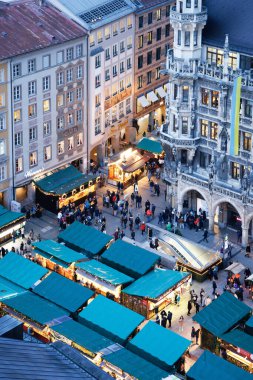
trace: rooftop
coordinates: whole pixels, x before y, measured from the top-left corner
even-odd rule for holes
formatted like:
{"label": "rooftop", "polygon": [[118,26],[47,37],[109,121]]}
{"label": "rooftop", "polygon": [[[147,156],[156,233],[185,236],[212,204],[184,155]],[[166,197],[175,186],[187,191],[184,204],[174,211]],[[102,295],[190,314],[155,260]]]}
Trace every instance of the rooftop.
{"label": "rooftop", "polygon": [[27,53],[59,44],[82,37],[86,35],[86,31],[71,20],[58,10],[48,3],[44,4],[40,6],[38,1],[32,0],[21,0],[1,6],[0,17],[0,60]]}
{"label": "rooftop", "polygon": [[[25,214],[17,212],[14,212],[7,209],[1,205],[0,206],[0,229],[4,228],[8,225],[11,225],[15,223],[19,223],[25,220]],[[0,24],[0,28],[1,30],[1,26]],[[1,51],[0,54],[1,56]],[[0,19],[1,21],[1,17]],[[1,41],[0,43],[1,45]]]}
{"label": "rooftop", "polygon": [[175,0],[139,0],[140,5],[141,3],[140,9],[138,13],[141,13],[154,8],[158,8],[164,5],[174,4],[175,2]]}

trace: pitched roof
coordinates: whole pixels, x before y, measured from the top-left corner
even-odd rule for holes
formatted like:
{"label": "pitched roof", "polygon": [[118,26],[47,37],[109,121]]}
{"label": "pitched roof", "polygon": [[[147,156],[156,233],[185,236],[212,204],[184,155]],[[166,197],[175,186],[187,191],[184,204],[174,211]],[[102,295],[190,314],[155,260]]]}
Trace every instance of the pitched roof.
{"label": "pitched roof", "polygon": [[163,294],[167,292],[183,279],[190,274],[186,272],[181,272],[170,270],[156,269],[152,271],[140,278],[123,290],[124,293],[152,299],[155,299],[159,297]]}
{"label": "pitched roof", "polygon": [[162,153],[163,149],[161,144],[160,141],[157,141],[150,138],[145,138],[144,136],[138,143],[136,147],[141,150],[144,150],[155,154],[159,154]]}
{"label": "pitched roof", "polygon": [[51,5],[47,3],[40,6],[38,1],[32,0],[26,0],[24,1],[16,1],[12,3],[8,3],[1,6],[0,17],[0,41],[1,46],[0,55],[0,59],[5,59],[11,57],[45,48],[59,44],[85,36],[87,32]]}
{"label": "pitched roof", "polygon": [[46,278],[37,286],[32,291],[42,297],[71,312],[75,312],[82,306],[94,295],[93,291],[58,274],[53,272]]}
{"label": "pitched roof", "polygon": [[237,329],[235,329],[223,335],[222,334],[220,338],[229,343],[244,350],[250,352],[248,353],[253,354],[253,336],[250,335],[241,330]]}
{"label": "pitched roof", "polygon": [[[14,224],[14,222],[19,223],[23,220],[25,219],[25,214],[17,212],[14,212],[7,209],[1,205],[0,206],[0,230],[10,224]],[[1,29],[1,24],[0,27]]]}
{"label": "pitched roof", "polygon": [[26,290],[23,288],[6,279],[5,278],[0,276],[0,301],[2,301],[5,299],[10,298],[17,295],[18,294],[24,293]]}
{"label": "pitched roof", "polygon": [[224,293],[194,316],[193,320],[197,322],[208,331],[212,333],[215,336],[219,337],[230,329],[251,312],[251,308],[236,298],[231,294],[225,291]]}
{"label": "pitched roof", "polygon": [[115,341],[120,343],[124,343],[132,332],[142,323],[145,318],[137,313],[101,295],[98,295],[79,315],[79,321],[89,327]]}

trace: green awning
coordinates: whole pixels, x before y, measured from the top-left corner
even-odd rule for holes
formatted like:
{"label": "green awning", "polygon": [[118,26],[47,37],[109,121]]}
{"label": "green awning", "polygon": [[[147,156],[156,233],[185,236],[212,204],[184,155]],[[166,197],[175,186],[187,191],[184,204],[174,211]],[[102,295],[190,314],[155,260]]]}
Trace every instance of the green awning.
{"label": "green awning", "polygon": [[9,252],[0,262],[0,275],[10,281],[26,289],[30,288],[39,280],[48,273],[48,270],[13,252]]}
{"label": "green awning", "polygon": [[226,342],[242,349],[250,353],[251,354],[253,354],[253,336],[250,335],[240,330],[236,329],[220,336],[220,338]]}
{"label": "green awning", "polygon": [[78,261],[79,260],[86,259],[84,255],[69,248],[62,244],[56,242],[52,240],[43,240],[45,241],[37,242],[33,243],[33,246],[37,249],[39,255],[41,253],[39,252],[45,253],[49,256],[47,258],[53,257],[52,258],[52,262],[54,258],[58,259],[58,260],[68,264],[68,266],[74,262]]}
{"label": "green awning", "polygon": [[10,227],[15,224],[20,223],[25,220],[25,214],[17,212],[14,212],[7,209],[1,205],[0,206],[0,229],[1,229],[9,225],[10,225]]}
{"label": "green awning", "polygon": [[119,368],[123,371],[129,374],[135,378],[141,380],[159,380],[167,378],[169,374],[153,364],[137,355],[126,349],[123,348],[103,357],[103,359]]}
{"label": "green awning", "polygon": [[79,187],[84,184],[88,184],[92,180],[98,177],[95,175],[85,175],[75,168],[75,167],[71,165],[66,168],[61,169],[37,181],[34,181],[36,186],[42,191],[47,193],[51,193],[53,195],[62,195]]}
{"label": "green awning", "polygon": [[93,329],[99,333],[121,344],[125,342],[131,333],[142,323],[145,318],[137,313],[101,295],[98,295],[79,315],[79,321],[85,325]]}
{"label": "green awning", "polygon": [[87,273],[99,279],[115,286],[132,282],[134,279],[108,266],[96,260],[90,260],[90,261],[78,263],[75,264],[75,267],[82,270]]}
{"label": "green awning", "polygon": [[90,299],[94,294],[92,290],[68,279],[58,274],[53,272],[48,276],[37,286],[33,290],[33,292],[46,299],[67,310],[74,313]]}
{"label": "green awning", "polygon": [[94,256],[102,252],[105,248],[108,243],[114,238],[97,230],[93,227],[87,226],[79,222],[75,221],[65,230],[58,235],[59,242],[64,242],[67,246],[76,250],[79,252],[83,252],[89,256]]}
{"label": "green awning", "polygon": [[67,321],[53,327],[51,329],[75,343],[94,354],[99,352],[104,349],[116,343],[100,334],[81,324],[72,320]]}
{"label": "green awning", "polygon": [[25,292],[27,291],[23,288],[11,282],[0,276],[0,301],[2,301],[5,299],[9,298],[14,297],[18,294],[20,294]]}
{"label": "green awning", "polygon": [[110,266],[136,279],[140,277],[146,273],[154,267],[156,263],[160,262],[160,257],[154,253],[141,248],[132,244],[127,243],[121,240],[117,240],[114,244],[112,244],[108,250],[101,255],[101,261]]}
{"label": "green awning", "polygon": [[240,301],[236,298],[231,293],[225,292],[215,300],[209,305],[203,309],[193,317],[193,320],[197,322],[204,328],[215,336],[219,337],[230,329],[250,313],[251,310],[249,306]]}
{"label": "green awning", "polygon": [[127,344],[127,348],[138,355],[158,366],[166,371],[170,371],[172,366],[176,363],[179,358],[183,355],[192,342],[188,340],[170,330],[166,329],[152,321],[149,321],[137,335]]}
{"label": "green awning", "polygon": [[28,291],[24,293],[12,298],[1,301],[6,305],[22,314],[30,319],[43,325],[48,324],[55,319],[68,315],[67,311],[44,299]]}
{"label": "green awning", "polygon": [[143,297],[152,299],[156,299],[171,289],[178,283],[190,274],[186,272],[181,272],[170,270],[156,269],[152,271],[140,278],[123,290],[124,293],[137,296],[139,297]]}
{"label": "green awning", "polygon": [[143,150],[156,154],[161,154],[163,150],[162,146],[160,142],[149,138],[144,137],[138,142],[137,147],[139,149]]}
{"label": "green awning", "polygon": [[201,356],[193,365],[187,373],[187,379],[192,380],[238,380],[253,380],[253,375],[247,372],[235,365],[230,362],[219,357],[209,351],[205,350]]}

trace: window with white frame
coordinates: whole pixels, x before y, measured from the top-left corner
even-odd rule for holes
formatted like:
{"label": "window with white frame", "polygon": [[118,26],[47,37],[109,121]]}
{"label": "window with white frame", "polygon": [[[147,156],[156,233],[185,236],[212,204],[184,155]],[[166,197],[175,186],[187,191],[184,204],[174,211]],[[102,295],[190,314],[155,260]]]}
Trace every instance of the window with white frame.
{"label": "window with white frame", "polygon": [[110,98],[111,94],[110,87],[106,87],[105,90],[105,100],[108,100]]}
{"label": "window with white frame", "polygon": [[74,117],[72,112],[69,112],[67,115],[67,124],[72,125],[74,122]]}
{"label": "window with white frame", "polygon": [[51,121],[45,121],[47,122],[43,122],[43,136],[45,137],[51,135]]}
{"label": "window with white frame", "polygon": [[28,61],[28,73],[32,73],[36,71],[36,61],[35,59],[31,59],[29,60]]}
{"label": "window with white frame", "polygon": [[59,143],[58,141],[57,147],[58,155],[65,153],[64,152],[64,141],[60,141]]}
{"label": "window with white frame", "polygon": [[127,49],[131,49],[132,47],[132,36],[128,36],[130,37],[127,37]]}
{"label": "window with white frame", "polygon": [[124,102],[120,102],[119,105],[119,115],[120,119],[122,117],[124,117]]}
{"label": "window with white frame", "polygon": [[117,83],[113,83],[112,86],[112,96],[115,96],[118,92],[118,84]]}
{"label": "window with white frame", "polygon": [[64,116],[61,116],[57,118],[57,129],[63,129],[64,127]]}
{"label": "window with white frame", "polygon": [[43,77],[42,81],[43,87],[43,91],[47,91],[50,90],[50,76],[45,76],[47,77]]}
{"label": "window with white frame", "polygon": [[74,100],[74,92],[73,91],[69,91],[68,93],[67,91],[67,101],[68,103],[72,103]]}
{"label": "window with white frame", "polygon": [[13,78],[17,78],[17,77],[21,76],[21,63],[17,63],[19,64],[14,64],[13,67],[12,71],[13,73]]}
{"label": "window with white frame", "polygon": [[83,53],[83,46],[84,45],[80,44],[76,46],[76,58],[82,57]]}
{"label": "window with white frame", "polygon": [[107,111],[105,114],[105,128],[107,128],[110,124],[110,111]]}
{"label": "window with white frame", "polygon": [[113,75],[113,77],[117,76],[117,65],[113,65],[112,69]]}
{"label": "window with white frame", "polygon": [[132,65],[132,61],[130,56],[128,59],[127,57],[127,70],[130,69],[131,69]]}
{"label": "window with white frame", "polygon": [[64,95],[63,94],[59,94],[58,96],[57,94],[57,107],[60,107],[64,106]]}
{"label": "window with white frame", "polygon": [[125,41],[121,41],[120,44],[120,53],[123,53],[125,50]]}
{"label": "window with white frame", "polygon": [[76,99],[78,100],[82,100],[83,96],[83,92],[81,87],[78,87],[76,90]]}
{"label": "window with white frame", "polygon": [[124,32],[125,30],[125,20],[123,19],[121,20],[120,21],[120,32]]}
{"label": "window with white frame", "polygon": [[95,77],[95,86],[96,88],[100,87],[101,83],[101,75],[100,74],[96,76]]}
{"label": "window with white frame", "polygon": [[6,128],[6,115],[7,114],[3,113],[1,114],[0,115],[0,130],[5,130]]}
{"label": "window with white frame", "polygon": [[45,55],[44,57],[43,55],[42,62],[43,68],[47,68],[50,67],[50,55]]}
{"label": "window with white frame", "polygon": [[125,90],[124,89],[124,80],[120,80],[119,85],[120,92],[121,91]]}
{"label": "window with white frame", "polygon": [[13,114],[14,116],[14,122],[16,123],[21,121],[22,120],[22,116],[21,109],[16,109]]}
{"label": "window with white frame", "polygon": [[105,81],[111,80],[110,79],[110,69],[109,68],[105,70]]}
{"label": "window with white frame", "polygon": [[132,28],[132,18],[130,15],[127,19],[127,28],[130,29]]}
{"label": "window with white frame", "polygon": [[69,82],[73,81],[73,68],[69,68],[71,69],[67,69],[66,74],[66,78],[67,82]]}
{"label": "window with white frame", "polygon": [[64,59],[64,52],[62,51],[58,51],[57,54],[57,58],[56,56],[57,60],[57,64],[59,64],[63,63]]}
{"label": "window with white frame", "polygon": [[81,79],[83,76],[83,65],[79,65],[78,67],[77,65],[76,72],[76,77],[77,79]]}
{"label": "window with white frame", "polygon": [[52,146],[50,145],[46,146],[45,146],[43,150],[44,152],[43,151],[44,155],[43,153],[44,157],[44,161],[46,161],[51,160],[52,156]]}
{"label": "window with white frame", "polygon": [[66,51],[66,60],[68,61],[73,60],[74,56],[74,50],[72,46],[71,48],[67,48]]}
{"label": "window with white frame", "polygon": [[30,128],[29,129],[29,140],[30,142],[33,141],[37,139],[37,127],[32,127]]}
{"label": "window with white frame", "polygon": [[126,99],[126,111],[127,115],[129,113],[131,113],[131,98],[127,98],[129,99]]}
{"label": "window with white frame", "polygon": [[21,85],[17,85],[19,86],[14,86],[13,91],[13,95],[14,101],[18,101],[21,100]]}
{"label": "window with white frame", "polygon": [[5,73],[4,69],[0,69],[0,83],[3,83],[5,80]]}
{"label": "window with white frame", "polygon": [[106,48],[105,51],[105,59],[108,60],[110,59],[110,48]]}
{"label": "window with white frame", "polygon": [[47,99],[43,100],[43,113],[46,113],[50,111],[51,109],[51,103],[50,99]]}
{"label": "window with white frame", "polygon": [[1,166],[0,167],[0,181],[2,181],[6,179],[6,167],[7,166],[3,165]]}
{"label": "window with white frame", "polygon": [[37,157],[37,151],[33,151],[35,152],[31,152],[29,155],[29,166],[31,167],[36,166],[38,162]]}
{"label": "window with white frame", "polygon": [[118,52],[118,46],[119,45],[115,44],[113,46],[113,56],[117,56]]}
{"label": "window with white frame", "polygon": [[23,144],[23,133],[21,132],[17,132],[16,134],[15,132],[14,139],[15,146],[22,146]]}
{"label": "window with white frame", "polygon": [[72,150],[74,147],[74,137],[72,136],[68,138],[67,141],[67,148],[68,150]]}
{"label": "window with white frame", "polygon": [[126,70],[125,69],[124,61],[121,61],[120,64],[120,73],[122,73]]}
{"label": "window with white frame", "polygon": [[37,115],[37,105],[35,102],[34,104],[30,104],[28,107],[28,116],[29,118],[36,117]]}
{"label": "window with white frame", "polygon": [[126,76],[125,80],[125,84],[127,88],[132,86],[130,85],[132,84],[131,81],[131,76],[129,75],[127,76]]}
{"label": "window with white frame", "polygon": [[6,152],[6,144],[5,140],[0,140],[0,155],[4,155]]}
{"label": "window with white frame", "polygon": [[78,133],[77,136],[77,146],[79,146],[83,145],[83,133]]}
{"label": "window with white frame", "polygon": [[94,34],[90,34],[89,39],[90,46],[94,46],[95,45],[95,41]]}
{"label": "window with white frame", "polygon": [[4,107],[5,105],[5,94],[4,93],[0,93],[0,107]]}
{"label": "window with white frame", "polygon": [[97,42],[100,43],[103,41],[103,34],[101,30],[100,29],[97,33]]}
{"label": "window with white frame", "polygon": [[15,159],[15,172],[18,173],[23,171],[23,157],[19,157]]}
{"label": "window with white frame", "polygon": [[28,84],[28,96],[31,96],[36,95],[36,86],[37,88],[36,83],[36,81],[30,81]]}
{"label": "window with white frame", "polygon": [[105,28],[105,39],[109,39],[110,37],[110,27],[108,26],[106,27]]}
{"label": "window with white frame", "polygon": [[117,35],[118,33],[118,23],[114,23],[113,26],[113,36]]}
{"label": "window with white frame", "polygon": [[101,65],[101,55],[99,54],[100,55],[96,55],[95,58],[95,68],[99,68]]}
{"label": "window with white frame", "polygon": [[101,105],[101,94],[97,94],[96,96],[95,94],[95,106],[97,107]]}
{"label": "window with white frame", "polygon": [[77,111],[76,109],[76,119],[77,123],[81,122],[82,120],[82,109],[78,109]]}
{"label": "window with white frame", "polygon": [[61,72],[57,73],[57,86],[65,85],[64,84],[64,72]]}
{"label": "window with white frame", "polygon": [[95,118],[95,135],[99,134],[100,132],[101,134],[101,118],[99,117],[97,118]]}

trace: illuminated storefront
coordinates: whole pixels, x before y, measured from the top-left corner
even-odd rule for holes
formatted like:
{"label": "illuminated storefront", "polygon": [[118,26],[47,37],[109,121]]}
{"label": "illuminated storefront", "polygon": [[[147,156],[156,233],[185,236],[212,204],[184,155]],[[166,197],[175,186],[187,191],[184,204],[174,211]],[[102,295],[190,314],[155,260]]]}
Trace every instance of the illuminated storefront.
{"label": "illuminated storefront", "polygon": [[10,239],[11,239],[13,230],[16,231],[18,230],[25,225],[26,221],[25,220],[25,214],[17,212],[10,211],[2,206],[0,204],[0,243],[2,243]]}

